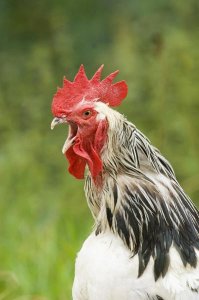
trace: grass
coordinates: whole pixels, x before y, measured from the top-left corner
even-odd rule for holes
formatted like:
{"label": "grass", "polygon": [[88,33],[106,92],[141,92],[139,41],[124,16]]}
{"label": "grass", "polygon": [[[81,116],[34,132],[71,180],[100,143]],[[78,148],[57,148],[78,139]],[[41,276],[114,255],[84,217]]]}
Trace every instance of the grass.
{"label": "grass", "polygon": [[[58,162],[60,171],[56,175],[56,171],[53,165],[52,155],[47,168],[44,159],[38,160],[38,156],[43,154],[45,147],[38,154],[38,145],[41,141],[42,137],[35,138],[32,134],[33,143],[30,151],[27,141],[30,132],[22,136],[18,136],[18,141],[16,144],[16,137],[6,144],[1,154],[1,186],[0,191],[1,195],[0,212],[1,217],[0,240],[0,300],[19,299],[43,300],[44,299],[58,299],[63,300],[71,298],[71,288],[73,279],[75,256],[83,241],[91,229],[92,221],[88,210],[83,192],[83,183],[75,180],[69,175],[63,165],[66,166],[66,160],[60,155]],[[54,150],[48,143],[46,145],[51,155]],[[34,150],[34,142],[38,144]]]}
{"label": "grass", "polygon": [[[0,299],[70,299],[74,268],[75,255],[91,226],[91,221],[84,210],[84,205],[76,211],[74,206],[71,205],[71,200],[64,199],[49,201],[48,196],[49,190],[45,198],[41,198],[39,202],[41,206],[41,209],[36,203],[37,199],[33,197],[17,203],[9,203],[4,206],[4,213],[2,222],[1,239],[1,249],[0,258],[1,264],[0,283]],[[76,201],[74,196],[72,200]]]}

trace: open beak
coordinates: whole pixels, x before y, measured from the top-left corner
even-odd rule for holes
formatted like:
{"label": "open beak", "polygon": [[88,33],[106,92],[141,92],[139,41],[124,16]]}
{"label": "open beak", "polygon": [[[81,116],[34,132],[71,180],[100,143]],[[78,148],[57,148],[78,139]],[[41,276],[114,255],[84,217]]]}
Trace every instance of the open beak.
{"label": "open beak", "polygon": [[65,154],[68,149],[73,145],[74,145],[76,138],[78,128],[76,124],[71,122],[67,122],[66,118],[61,118],[55,117],[51,123],[51,130],[53,130],[56,125],[65,123],[69,124],[69,129],[68,136],[64,144],[62,149],[62,153]]}

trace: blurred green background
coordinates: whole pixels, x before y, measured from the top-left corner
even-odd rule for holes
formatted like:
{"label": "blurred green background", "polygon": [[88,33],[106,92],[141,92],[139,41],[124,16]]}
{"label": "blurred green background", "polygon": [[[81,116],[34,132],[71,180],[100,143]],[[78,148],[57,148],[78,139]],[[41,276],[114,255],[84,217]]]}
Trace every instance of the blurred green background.
{"label": "blurred green background", "polygon": [[72,178],[67,172],[67,162],[60,152],[68,130],[63,126],[50,132],[51,112],[51,101],[57,86],[61,86],[64,73],[71,81],[82,62],[85,66],[88,76],[91,77],[98,67],[104,62],[104,76],[117,69],[121,70],[117,80],[125,79],[129,86],[129,94],[119,110],[141,129],[171,162],[182,185],[196,204],[199,199],[199,138],[199,90],[198,79],[199,59],[198,0],[141,0],[124,1],[103,0],[99,1],[87,0],[83,1],[21,0],[0,0],[0,197],[0,300],[22,299],[41,300],[50,299],[66,300],[71,299],[71,291],[76,253],[92,227],[92,219],[86,203],[83,191],[83,182]]}

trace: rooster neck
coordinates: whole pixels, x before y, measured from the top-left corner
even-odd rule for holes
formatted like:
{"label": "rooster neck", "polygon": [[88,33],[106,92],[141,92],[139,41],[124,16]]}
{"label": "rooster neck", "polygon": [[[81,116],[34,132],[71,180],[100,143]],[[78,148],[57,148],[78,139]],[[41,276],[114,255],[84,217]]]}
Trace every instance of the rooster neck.
{"label": "rooster neck", "polygon": [[139,268],[138,275],[141,276],[145,269],[151,256],[154,258],[154,275],[156,280],[161,276],[165,275],[168,269],[169,263],[169,249],[173,243],[182,259],[184,265],[188,264],[195,268],[196,264],[196,258],[195,249],[199,249],[199,232],[198,223],[199,213],[188,197],[187,197],[177,181],[172,168],[168,162],[150,143],[140,131],[122,117],[117,127],[117,135],[114,131],[109,133],[109,138],[106,145],[103,150],[102,157],[104,169],[102,176],[102,186],[96,186],[89,175],[86,180],[85,189],[89,206],[95,220],[95,230],[96,234],[110,230],[122,239],[126,247],[130,249],[133,255],[138,254],[139,258]]}
{"label": "rooster neck", "polygon": [[145,270],[151,257],[154,259],[154,275],[156,281],[160,276],[164,277],[168,270],[170,262],[170,248],[173,245],[177,251],[184,265],[189,265],[195,269],[197,262],[196,250],[199,249],[199,232],[198,221],[199,215],[197,210],[178,184],[174,181],[171,181],[163,175],[151,176],[150,181],[131,177],[126,175],[118,175],[117,179],[107,176],[104,186],[99,192],[93,184],[90,177],[87,178],[87,189],[88,203],[95,220],[95,234],[97,235],[111,230],[115,234],[121,238],[126,246],[131,252],[133,256],[137,254],[139,258],[139,263],[138,276],[141,276]]}

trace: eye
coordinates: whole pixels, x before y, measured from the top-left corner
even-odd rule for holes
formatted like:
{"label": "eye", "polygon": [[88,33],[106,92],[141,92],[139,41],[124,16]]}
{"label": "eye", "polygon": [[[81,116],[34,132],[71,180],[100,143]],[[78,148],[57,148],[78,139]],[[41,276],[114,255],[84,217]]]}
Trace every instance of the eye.
{"label": "eye", "polygon": [[87,118],[92,115],[92,111],[90,110],[85,110],[82,114],[83,117],[86,118]]}

